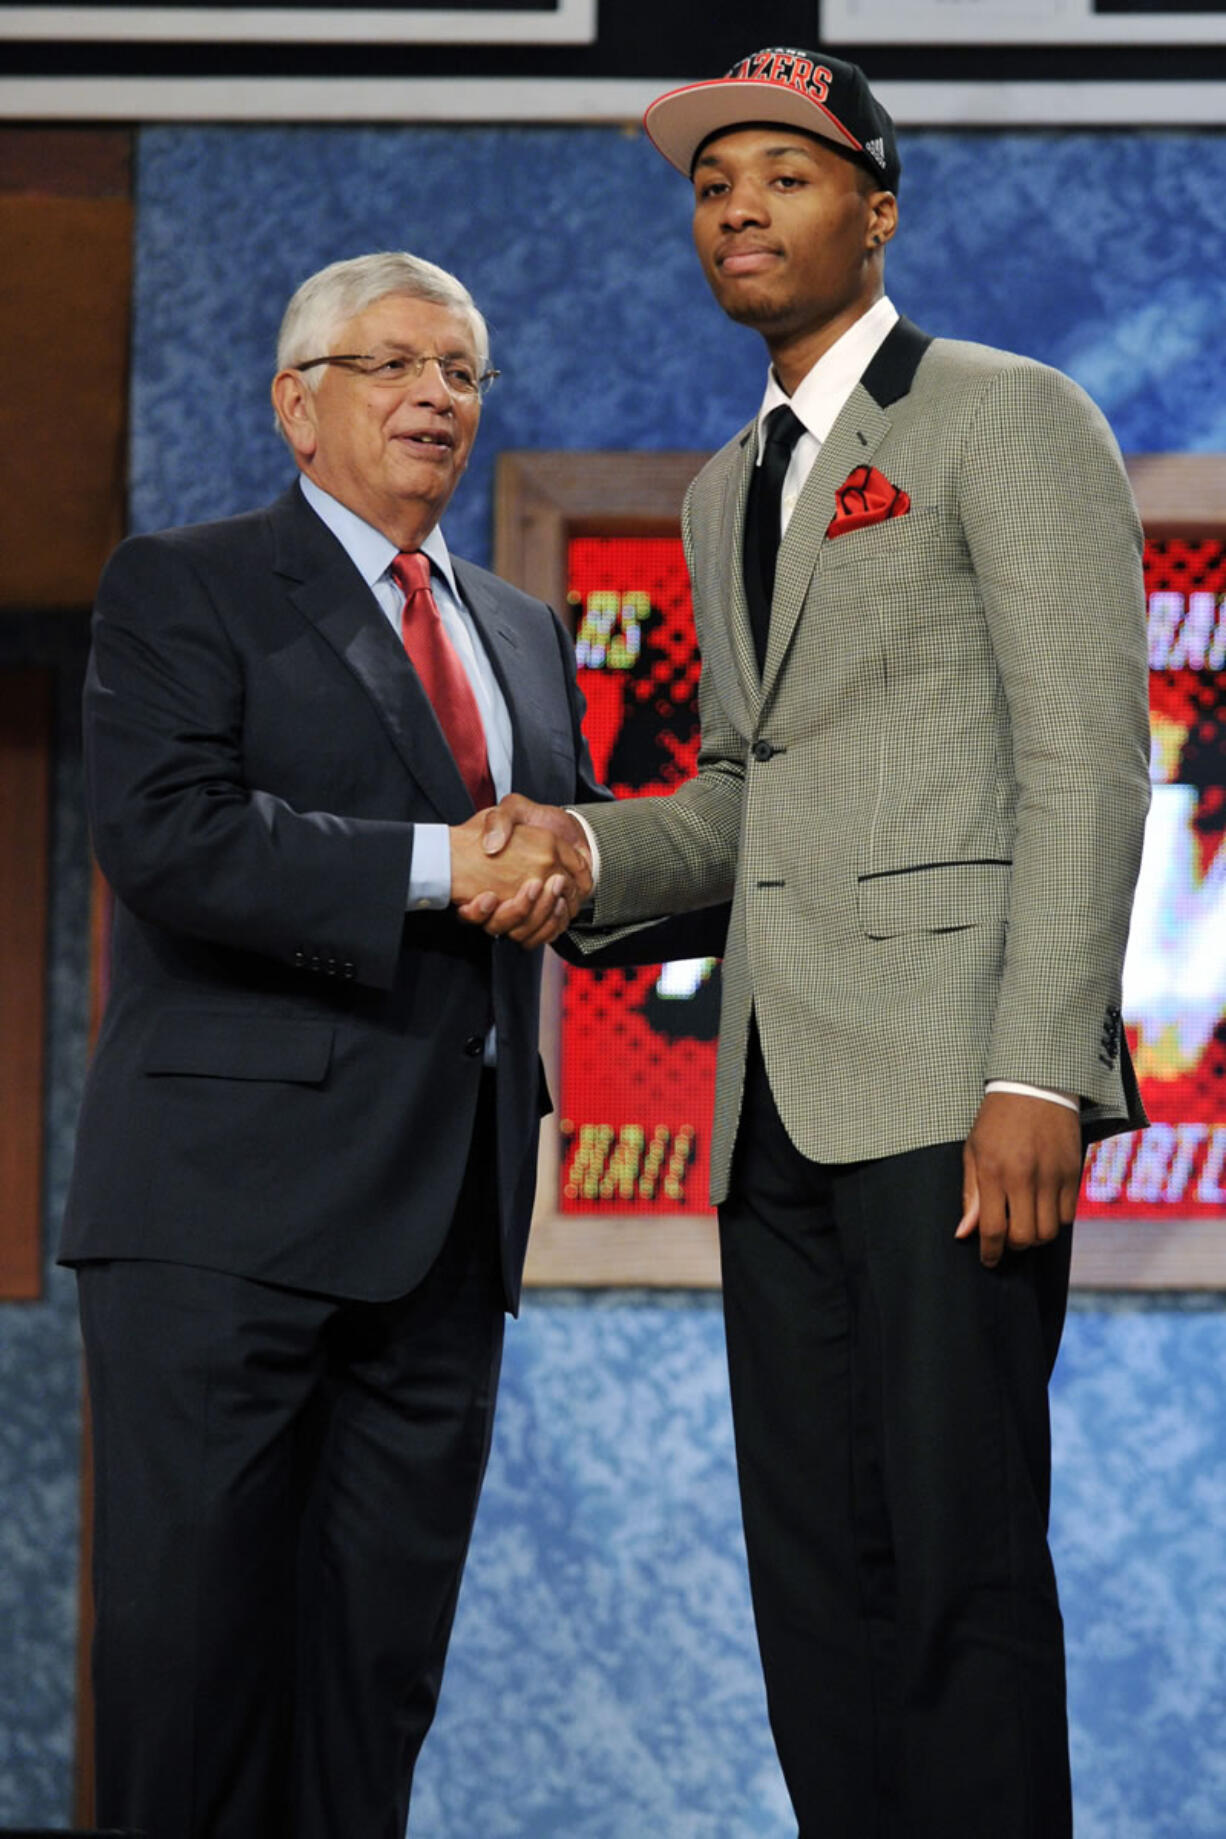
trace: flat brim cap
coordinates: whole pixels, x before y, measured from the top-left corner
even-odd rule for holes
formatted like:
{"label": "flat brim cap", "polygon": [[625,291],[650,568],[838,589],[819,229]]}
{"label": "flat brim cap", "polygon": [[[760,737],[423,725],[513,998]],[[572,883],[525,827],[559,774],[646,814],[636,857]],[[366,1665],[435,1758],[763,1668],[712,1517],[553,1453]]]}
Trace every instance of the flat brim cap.
{"label": "flat brim cap", "polygon": [[720,133],[751,124],[781,123],[824,139],[863,165],[887,189],[897,189],[901,168],[892,120],[873,95],[863,72],[856,66],[820,53],[772,47],[745,58],[725,76],[681,87],[656,98],[644,115],[644,129],[659,152],[685,177],[690,177],[696,155],[704,143]]}

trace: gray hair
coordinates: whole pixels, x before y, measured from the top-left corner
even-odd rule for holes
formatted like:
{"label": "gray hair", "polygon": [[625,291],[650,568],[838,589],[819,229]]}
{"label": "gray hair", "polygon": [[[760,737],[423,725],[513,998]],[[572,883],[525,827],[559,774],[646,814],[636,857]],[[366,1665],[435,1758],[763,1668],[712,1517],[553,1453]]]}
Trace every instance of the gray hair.
{"label": "gray hair", "polygon": [[[286,309],[278,336],[276,362],[278,372],[326,354],[343,325],[386,296],[399,295],[425,300],[451,309],[468,319],[475,337],[477,362],[483,369],[488,362],[489,340],[487,325],[468,291],[456,277],[435,264],[404,251],[387,251],[336,261],[307,278],[296,290]],[[305,374],[302,381],[313,389],[318,387],[325,366]]]}

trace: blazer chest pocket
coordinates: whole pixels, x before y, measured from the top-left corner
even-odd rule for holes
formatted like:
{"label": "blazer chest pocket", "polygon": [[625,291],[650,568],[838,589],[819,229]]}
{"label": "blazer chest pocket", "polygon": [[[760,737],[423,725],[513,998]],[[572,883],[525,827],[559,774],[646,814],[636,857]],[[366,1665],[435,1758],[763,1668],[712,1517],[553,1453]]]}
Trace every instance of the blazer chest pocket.
{"label": "blazer chest pocket", "polygon": [[151,1033],[142,1062],[143,1073],[154,1076],[177,1075],[315,1085],[323,1083],[331,1061],[334,1031],[331,1024],[266,1017],[240,1017],[200,1012],[169,1012],[161,1015]]}
{"label": "blazer chest pocket", "polygon": [[886,939],[909,933],[954,931],[981,924],[1004,923],[1007,913],[1012,862],[1005,858],[927,864],[859,875],[857,885],[857,903],[861,928],[869,938]]}
{"label": "blazer chest pocket", "polygon": [[917,567],[927,574],[931,569],[956,571],[965,564],[964,542],[959,524],[939,507],[916,507],[906,514],[840,534],[823,542],[821,553],[822,573],[887,566],[891,569]]}

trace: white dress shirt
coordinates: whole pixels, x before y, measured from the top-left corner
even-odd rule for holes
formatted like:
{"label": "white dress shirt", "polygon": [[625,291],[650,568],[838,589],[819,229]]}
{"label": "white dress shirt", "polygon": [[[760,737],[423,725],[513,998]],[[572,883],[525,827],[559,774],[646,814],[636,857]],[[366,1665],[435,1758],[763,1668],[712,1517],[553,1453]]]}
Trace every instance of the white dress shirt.
{"label": "white dress shirt", "polygon": [[757,464],[761,464],[766,439],[765,424],[770,413],[782,404],[790,407],[807,431],[797,440],[784,481],[781,503],[781,538],[784,533],[820,449],[864,371],[900,317],[892,302],[884,295],[819,358],[789,398],[771,368],[757,420]]}

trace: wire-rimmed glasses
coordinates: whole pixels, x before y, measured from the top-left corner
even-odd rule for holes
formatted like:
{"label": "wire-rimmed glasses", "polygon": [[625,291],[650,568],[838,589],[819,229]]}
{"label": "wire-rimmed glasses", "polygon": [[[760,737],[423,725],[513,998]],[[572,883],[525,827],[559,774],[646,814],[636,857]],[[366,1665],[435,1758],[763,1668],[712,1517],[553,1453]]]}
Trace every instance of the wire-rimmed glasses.
{"label": "wire-rimmed glasses", "polygon": [[472,361],[454,354],[424,353],[387,349],[364,354],[330,354],[294,364],[289,368],[303,373],[322,365],[337,365],[365,378],[379,387],[403,389],[416,382],[422,375],[428,362],[436,365],[445,387],[455,400],[468,401],[482,398],[501,372],[491,367],[479,373]]}

